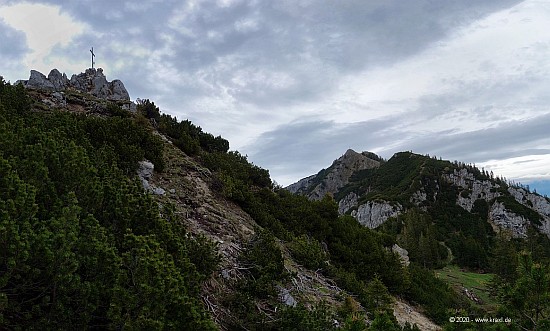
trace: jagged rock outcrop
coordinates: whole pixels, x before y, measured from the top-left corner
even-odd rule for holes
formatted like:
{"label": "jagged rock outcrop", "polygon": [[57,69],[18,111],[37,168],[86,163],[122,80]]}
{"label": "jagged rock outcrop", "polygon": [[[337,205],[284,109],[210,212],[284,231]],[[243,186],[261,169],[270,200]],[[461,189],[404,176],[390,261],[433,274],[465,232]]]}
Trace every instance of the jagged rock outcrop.
{"label": "jagged rock outcrop", "polygon": [[312,185],[313,182],[317,175],[312,175],[302,179],[297,182],[290,185],[286,187],[287,190],[293,193],[298,194],[302,194],[307,193],[308,188]]}
{"label": "jagged rock outcrop", "polygon": [[508,191],[512,196],[515,200],[523,205],[532,209],[541,215],[542,219],[540,221],[541,225],[536,225],[540,232],[545,234],[550,238],[550,201],[545,197],[529,192],[522,188],[510,187],[509,186]]}
{"label": "jagged rock outcrop", "polygon": [[18,81],[17,84],[23,84],[25,87],[42,90],[62,92],[68,89],[73,89],[81,92],[88,93],[98,98],[115,101],[129,101],[130,97],[123,83],[119,80],[107,81],[102,69],[89,68],[83,73],[72,75],[70,81],[65,74],[60,72],[56,69],[52,70],[47,77],[43,74],[35,70],[31,70],[31,74],[29,80],[25,81]]}
{"label": "jagged rock outcrop", "polygon": [[[482,199],[492,204],[488,217],[489,221],[493,224],[497,226],[496,230],[505,229],[511,232],[514,237],[523,238],[527,237],[527,229],[531,222],[523,216],[519,216],[507,209],[503,203],[493,200],[503,195],[500,191],[500,185],[490,180],[477,180],[474,175],[464,168],[443,176],[448,182],[462,189],[457,198],[457,204],[469,212],[471,211],[476,200]],[[540,232],[550,236],[550,202],[545,198],[537,194],[531,193],[521,188],[509,187],[508,191],[513,198],[522,205],[532,209],[541,215],[543,219],[540,225],[536,225]]]}
{"label": "jagged rock outcrop", "polygon": [[408,255],[408,251],[405,249],[396,244],[395,243],[392,247],[392,252],[397,253],[400,258],[401,262],[404,266],[408,266],[410,263],[409,257]]}
{"label": "jagged rock outcrop", "polygon": [[519,238],[527,238],[527,230],[530,223],[525,217],[517,215],[511,211],[507,210],[502,202],[495,201],[491,207],[489,211],[489,221],[496,225],[500,229],[504,229],[509,230],[514,237]]}
{"label": "jagged rock outcrop", "polygon": [[388,218],[392,217],[396,217],[403,209],[401,205],[397,203],[391,204],[385,201],[368,201],[367,203],[360,205],[357,209],[352,211],[351,215],[357,219],[359,223],[367,227],[372,229],[377,227],[384,223]]}
{"label": "jagged rock outcrop", "polygon": [[277,286],[277,287],[279,294],[279,300],[287,306],[295,307],[296,306],[298,302],[296,300],[292,295],[289,290],[283,287],[279,286]]}
{"label": "jagged rock outcrop", "polygon": [[150,183],[154,170],[154,164],[149,161],[145,160],[143,161],[139,161],[139,167],[137,171],[137,174],[143,185],[144,189],[149,191],[156,195],[163,195],[167,192],[165,190]]}
{"label": "jagged rock outcrop", "polygon": [[358,196],[353,191],[346,196],[338,202],[338,211],[340,215],[342,215],[349,211],[351,209],[357,206],[358,202]]}
{"label": "jagged rock outcrop", "polygon": [[47,79],[53,86],[55,91],[60,91],[64,90],[68,87],[69,81],[67,77],[63,72],[63,74],[56,69],[53,69],[49,74]]}
{"label": "jagged rock outcrop", "polygon": [[353,192],[352,192],[338,202],[338,210],[340,215],[343,215],[351,210],[350,215],[357,219],[359,223],[372,229],[377,227],[384,223],[389,217],[395,217],[401,213],[403,209],[399,203],[391,204],[389,202],[380,200],[374,200],[358,206],[358,196]]}
{"label": "jagged rock outcrop", "polygon": [[547,198],[544,197],[537,194],[531,193],[521,188],[508,187],[508,191],[518,202],[531,208],[539,213],[539,214],[550,217],[550,203]]}
{"label": "jagged rock outcrop", "polygon": [[463,189],[463,190],[457,199],[457,204],[469,212],[471,211],[476,200],[481,199],[490,202],[491,200],[500,196],[498,189],[501,187],[489,180],[477,180],[474,175],[464,168],[459,170],[455,169],[452,174],[443,175],[443,178],[447,180],[450,183]]}
{"label": "jagged rock outcrop", "polygon": [[[292,192],[304,195],[311,199],[321,199],[326,193],[333,194],[337,200],[339,215],[348,214],[354,217],[362,224],[370,228],[376,228],[390,218],[398,215],[413,205],[429,213],[431,208],[438,203],[440,194],[447,200],[449,196],[448,186],[452,186],[451,192],[456,193],[456,204],[468,212],[472,212],[477,201],[484,200],[489,208],[486,214],[480,216],[491,224],[495,231],[510,231],[514,237],[523,238],[527,236],[527,229],[532,226],[550,237],[550,199],[516,186],[510,186],[501,180],[491,178],[474,167],[459,166],[446,161],[436,161],[411,153],[398,153],[387,162],[366,152],[360,153],[349,150],[327,169],[323,169],[316,175],[305,178],[287,188]],[[351,176],[358,171],[375,167],[379,168],[370,173],[359,175],[349,186]],[[402,194],[393,189],[394,185],[401,185]],[[510,202],[511,197],[526,208],[515,205],[515,201]],[[541,216],[531,213],[528,209],[537,213]],[[388,188],[384,188],[385,181]],[[378,192],[382,194],[371,194]]]}
{"label": "jagged rock outcrop", "polygon": [[43,74],[35,70],[31,70],[30,75],[30,77],[28,81],[17,81],[19,82],[23,82],[24,86],[30,88],[43,89],[45,90],[54,91],[55,87],[52,82],[49,81],[47,77]]}
{"label": "jagged rock outcrop", "polygon": [[323,170],[316,175],[307,177],[285,188],[293,193],[302,194],[313,200],[321,200],[327,193],[332,195],[336,194],[339,190],[348,183],[352,174],[361,170],[375,168],[380,166],[380,161],[373,159],[373,154],[366,152],[358,153],[349,148],[344,155],[338,159],[327,169]]}

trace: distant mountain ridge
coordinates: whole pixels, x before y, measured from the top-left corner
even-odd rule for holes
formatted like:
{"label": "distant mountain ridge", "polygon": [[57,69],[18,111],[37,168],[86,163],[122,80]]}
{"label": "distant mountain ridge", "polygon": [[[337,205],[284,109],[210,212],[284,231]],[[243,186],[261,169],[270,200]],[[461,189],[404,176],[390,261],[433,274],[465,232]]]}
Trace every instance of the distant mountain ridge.
{"label": "distant mountain ridge", "polygon": [[318,174],[307,177],[295,183],[288,186],[287,189],[293,193],[302,194],[313,200],[321,200],[327,193],[333,195],[337,193],[341,188],[348,184],[350,176],[355,172],[367,169],[371,169],[379,167],[383,159],[373,153],[367,152],[358,153],[349,148],[341,157],[334,161],[329,168],[321,170]]}
{"label": "distant mountain ridge", "polygon": [[408,152],[397,153],[386,162],[372,153],[366,152],[358,153],[349,149],[344,155],[335,161],[329,168],[321,170],[318,174],[307,177],[287,187],[293,193],[304,195],[313,200],[319,200],[326,194],[333,196],[339,206],[339,214],[351,214],[362,224],[370,228],[376,228],[387,220],[415,207],[428,212],[439,204],[438,200],[450,195],[453,203],[470,214],[476,204],[487,204],[487,209],[483,216],[491,225],[496,232],[503,230],[511,233],[513,237],[526,238],[529,226],[550,237],[550,199],[531,192],[523,186],[508,183],[504,180],[475,167],[456,162],[450,162]]}

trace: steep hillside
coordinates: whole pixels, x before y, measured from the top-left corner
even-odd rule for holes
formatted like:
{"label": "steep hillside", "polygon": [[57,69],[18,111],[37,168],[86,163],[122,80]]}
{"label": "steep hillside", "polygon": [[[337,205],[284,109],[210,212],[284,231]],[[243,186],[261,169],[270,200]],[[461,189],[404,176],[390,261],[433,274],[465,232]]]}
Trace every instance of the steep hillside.
{"label": "steep hillside", "polygon": [[[464,296],[478,308],[487,312],[510,312],[507,307],[515,307],[515,294],[520,287],[519,281],[534,284],[536,273],[545,279],[549,278],[550,244],[550,199],[531,192],[523,185],[509,182],[504,179],[470,165],[442,160],[409,152],[401,152],[374,168],[342,172],[348,182],[331,193],[338,204],[339,215],[351,215],[361,224],[393,238],[405,251],[412,263],[428,269],[437,269],[450,265],[487,276],[491,281],[492,290],[483,290],[483,296],[489,296],[492,303],[499,302],[504,306],[486,305],[471,294],[480,289],[456,287],[454,282],[449,282],[457,292]],[[308,195],[314,188],[327,186],[324,171],[290,186],[290,190],[314,200],[318,198]],[[525,316],[540,318],[541,311],[548,311],[548,306],[538,311],[522,306]],[[540,325],[540,321],[534,319],[520,324],[529,328]],[[547,295],[546,286],[540,287],[536,288]],[[331,176],[336,179],[340,174],[332,172]],[[293,189],[300,183],[300,190]]]}
{"label": "steep hillside", "polygon": [[[411,291],[401,275],[405,268],[391,249],[393,244],[361,227],[351,219],[338,217],[336,204],[329,200],[312,202],[273,188],[268,172],[250,163],[237,152],[230,152],[228,141],[215,137],[188,121],[181,121],[164,114],[148,99],[133,106],[130,101],[94,94],[105,81],[90,79],[82,91],[69,83],[49,85],[55,72],[47,80],[35,73],[41,83],[12,86],[0,79],[0,247],[0,329],[86,329],[91,328],[268,330],[366,328],[369,323],[388,325],[401,330],[408,318],[391,312],[403,306],[405,298],[396,303],[391,295]],[[438,328],[411,305],[416,322]],[[83,78],[98,74],[87,70]]]}
{"label": "steep hillside", "polygon": [[[548,215],[547,200],[518,186],[511,186],[474,168],[403,152],[386,161],[372,154],[349,152],[300,188],[309,198],[274,187],[268,171],[250,163],[244,155],[229,149],[229,141],[205,132],[193,123],[163,114],[150,100],[138,100],[137,105],[126,98],[113,98],[111,92],[124,85],[108,83],[102,73],[88,71],[70,80],[54,71],[47,78],[33,73],[38,83],[11,85],[0,79],[0,314],[0,329],[163,329],[196,330],[432,330],[455,327],[448,321],[459,312],[473,318],[496,313],[514,318],[518,329],[544,325],[548,308],[547,268],[550,249],[547,238],[532,229],[545,229]],[[451,261],[474,273],[483,270],[501,292],[491,295],[502,299],[492,312],[463,293],[473,292],[459,290],[432,271]],[[506,229],[497,222],[516,216],[518,225]],[[479,324],[463,324],[475,329]]]}

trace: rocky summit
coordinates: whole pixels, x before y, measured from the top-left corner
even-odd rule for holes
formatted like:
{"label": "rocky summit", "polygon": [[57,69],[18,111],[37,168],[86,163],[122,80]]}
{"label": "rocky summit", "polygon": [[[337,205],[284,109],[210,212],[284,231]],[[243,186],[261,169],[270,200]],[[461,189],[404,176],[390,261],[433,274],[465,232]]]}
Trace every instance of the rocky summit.
{"label": "rocky summit", "polygon": [[359,153],[349,148],[341,157],[334,161],[330,167],[322,170],[316,175],[309,176],[287,187],[287,189],[293,193],[303,194],[314,200],[321,200],[327,193],[333,195],[348,183],[350,176],[354,173],[362,170],[375,168],[381,165],[379,157],[372,153],[367,152]]}
{"label": "rocky summit", "polygon": [[16,82],[16,84],[23,84],[26,88],[51,91],[54,92],[62,92],[68,90],[75,90],[81,92],[88,93],[98,98],[114,101],[130,101],[130,96],[121,80],[116,79],[110,82],[106,78],[101,68],[88,68],[82,74],[73,74],[70,80],[65,74],[56,69],[51,70],[47,77],[39,71],[31,70],[30,77],[28,80],[21,80]]}

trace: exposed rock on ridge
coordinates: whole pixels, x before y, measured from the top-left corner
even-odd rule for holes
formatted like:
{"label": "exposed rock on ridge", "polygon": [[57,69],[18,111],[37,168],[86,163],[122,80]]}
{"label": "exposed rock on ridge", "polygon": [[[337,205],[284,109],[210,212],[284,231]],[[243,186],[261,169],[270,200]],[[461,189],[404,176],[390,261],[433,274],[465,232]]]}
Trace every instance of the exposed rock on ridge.
{"label": "exposed rock on ridge", "polygon": [[309,199],[316,200],[321,200],[327,193],[334,195],[341,188],[347,184],[352,174],[357,171],[379,167],[381,162],[371,158],[371,154],[367,152],[358,153],[349,148],[344,155],[335,161],[328,169],[320,171],[317,175],[307,177],[287,187],[290,192],[306,195]]}
{"label": "exposed rock on ridge", "polygon": [[385,201],[369,201],[366,203],[358,206],[357,210],[353,210],[350,215],[357,219],[359,223],[367,227],[372,229],[377,227],[384,223],[388,218],[392,217],[396,217],[403,209],[401,205],[397,203],[393,205]]}
{"label": "exposed rock on ridge", "polygon": [[61,73],[56,69],[51,70],[48,77],[41,73],[32,69],[29,80],[16,82],[16,84],[22,84],[28,88],[60,92],[71,89],[90,94],[99,98],[115,101],[129,101],[130,97],[123,83],[119,80],[107,81],[102,69],[89,68],[83,73],[72,75],[70,81],[66,75]]}
{"label": "exposed rock on ridge", "polygon": [[505,229],[510,231],[513,236],[517,238],[526,238],[528,226],[530,222],[522,216],[517,215],[514,213],[507,210],[506,209],[503,203],[495,201],[491,207],[489,214],[489,220],[501,229]]}
{"label": "exposed rock on ridge", "polygon": [[[526,218],[506,209],[506,206],[501,202],[493,200],[503,195],[500,191],[501,186],[490,180],[477,180],[474,175],[466,169],[455,170],[452,174],[444,175],[443,178],[452,184],[464,190],[457,198],[457,204],[469,212],[471,211],[476,200],[481,199],[486,201],[491,204],[488,219],[493,225],[497,226],[497,230],[503,229],[511,232],[512,236],[519,238],[523,238],[527,237],[527,230],[531,222]],[[528,192],[521,188],[509,187],[508,191],[516,201],[540,214],[542,218],[541,225],[535,225],[540,231],[550,237],[550,202],[545,198],[539,195]]]}
{"label": "exposed rock on ridge", "polygon": [[473,174],[464,169],[456,170],[456,168],[452,174],[444,175],[443,176],[448,182],[463,189],[470,191],[468,195],[460,193],[457,199],[457,204],[459,205],[469,212],[471,211],[476,200],[481,199],[490,202],[491,200],[500,196],[497,190],[501,187],[489,180],[477,180]]}

